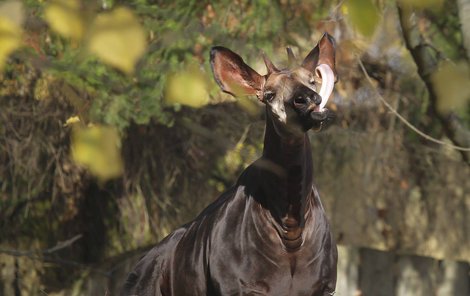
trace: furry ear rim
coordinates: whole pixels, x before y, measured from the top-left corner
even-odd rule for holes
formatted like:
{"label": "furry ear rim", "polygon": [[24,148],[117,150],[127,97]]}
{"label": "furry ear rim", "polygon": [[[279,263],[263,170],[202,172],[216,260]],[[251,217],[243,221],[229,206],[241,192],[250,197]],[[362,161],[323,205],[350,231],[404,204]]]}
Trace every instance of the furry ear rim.
{"label": "furry ear rim", "polygon": [[322,36],[317,45],[311,50],[302,63],[302,67],[314,73],[318,65],[324,64],[328,65],[333,71],[335,75],[335,83],[337,80],[337,75],[335,67],[335,49],[336,45],[334,38],[329,34],[326,31]]}
{"label": "furry ear rim", "polygon": [[305,58],[302,63],[301,66],[306,69],[313,73],[318,63],[319,55],[319,48],[318,43],[309,53]]}
{"label": "furry ear rim", "polygon": [[230,94],[236,97],[251,95],[256,95],[259,97],[265,82],[265,77],[259,74],[244,62],[242,58],[237,54],[229,49],[221,46],[216,46],[211,48],[210,55],[210,62],[212,71],[215,79],[222,91]]}
{"label": "furry ear rim", "polygon": [[323,98],[318,110],[322,111],[329,99],[334,89],[334,85],[337,81],[337,76],[335,68],[335,42],[332,36],[325,32],[320,40],[313,50],[309,53],[302,63],[302,67],[308,70],[321,79],[321,86],[319,94]]}

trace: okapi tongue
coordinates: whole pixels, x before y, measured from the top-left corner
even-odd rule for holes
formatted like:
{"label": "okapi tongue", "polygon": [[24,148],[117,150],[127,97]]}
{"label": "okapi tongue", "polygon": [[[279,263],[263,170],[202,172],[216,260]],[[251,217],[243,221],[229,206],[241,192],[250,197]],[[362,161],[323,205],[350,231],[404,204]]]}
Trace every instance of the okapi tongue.
{"label": "okapi tongue", "polygon": [[332,93],[335,81],[335,77],[332,69],[326,64],[320,64],[320,65],[316,67],[316,74],[322,78],[322,82],[320,91],[319,95],[321,96],[322,100],[320,105],[319,106],[319,111],[322,111],[328,101],[330,96]]}

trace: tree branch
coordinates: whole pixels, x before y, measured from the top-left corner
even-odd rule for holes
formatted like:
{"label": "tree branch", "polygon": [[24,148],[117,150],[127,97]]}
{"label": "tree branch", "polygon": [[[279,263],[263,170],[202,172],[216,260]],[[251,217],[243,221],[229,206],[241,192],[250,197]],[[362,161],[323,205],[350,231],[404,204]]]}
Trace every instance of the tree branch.
{"label": "tree branch", "polygon": [[[429,110],[433,117],[437,118],[441,124],[446,135],[452,142],[455,146],[466,147],[470,147],[470,140],[459,121],[457,116],[453,114],[442,114],[438,112],[436,107],[437,103],[437,96],[431,79],[431,75],[436,69],[439,61],[437,56],[433,55],[429,48],[423,45],[423,39],[414,22],[415,17],[409,8],[402,7],[398,6],[399,19],[404,39],[405,45],[409,51],[417,67],[418,74],[424,83],[429,95],[430,105]],[[459,150],[463,160],[470,166],[470,152]]]}

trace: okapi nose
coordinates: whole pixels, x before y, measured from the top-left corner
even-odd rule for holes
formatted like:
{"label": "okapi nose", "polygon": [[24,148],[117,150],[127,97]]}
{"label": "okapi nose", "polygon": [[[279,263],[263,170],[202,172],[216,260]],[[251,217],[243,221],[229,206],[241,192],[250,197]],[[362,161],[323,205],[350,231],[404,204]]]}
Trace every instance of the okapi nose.
{"label": "okapi nose", "polygon": [[314,104],[319,106],[322,100],[321,96],[312,90],[306,87],[302,87],[299,91],[297,91],[293,98],[293,103],[296,108],[306,108],[310,107],[310,105]]}

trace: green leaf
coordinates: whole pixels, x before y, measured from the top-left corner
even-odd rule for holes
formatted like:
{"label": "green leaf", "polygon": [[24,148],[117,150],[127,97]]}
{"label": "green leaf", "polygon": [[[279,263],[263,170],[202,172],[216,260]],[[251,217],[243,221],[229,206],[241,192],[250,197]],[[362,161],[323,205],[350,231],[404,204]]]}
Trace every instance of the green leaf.
{"label": "green leaf", "polygon": [[121,7],[111,12],[106,12],[97,16],[91,28],[88,49],[104,62],[121,70],[126,73],[134,73],[134,68],[136,63],[145,51],[147,45],[145,32],[135,16],[129,9]]}
{"label": "green leaf", "polygon": [[350,0],[346,1],[342,8],[343,14],[347,15],[352,24],[358,32],[365,36],[371,37],[374,33],[380,20],[380,15],[378,10],[371,0]]}
{"label": "green leaf", "polygon": [[0,4],[0,72],[3,68],[6,60],[11,53],[21,46],[22,31],[21,26],[24,17],[21,3],[17,1],[8,1]]}
{"label": "green leaf", "polygon": [[209,101],[206,81],[205,78],[200,71],[194,69],[192,70],[188,70],[177,73],[170,76],[167,81],[165,96],[167,103],[178,103],[184,105],[190,106],[194,108],[198,108],[206,105]]}
{"label": "green leaf", "polygon": [[470,84],[470,68],[466,62],[463,61],[456,64],[449,62],[442,62],[439,66],[438,70],[432,75],[433,86],[437,95],[437,108],[440,113],[447,113],[453,111],[458,113],[465,112],[465,108],[470,101],[470,88],[468,87]]}
{"label": "green leaf", "polygon": [[112,127],[95,125],[97,126],[85,127],[74,126],[72,133],[71,151],[73,160],[78,164],[85,167],[94,175],[98,178],[103,181],[118,177],[123,173],[123,163],[121,158],[120,149],[121,144],[118,130]]}
{"label": "green leaf", "polygon": [[79,40],[82,38],[84,31],[84,25],[82,17],[80,11],[80,1],[76,0],[54,0],[46,7],[44,15],[46,20],[51,28],[53,30],[64,37],[70,38],[75,40]]}

